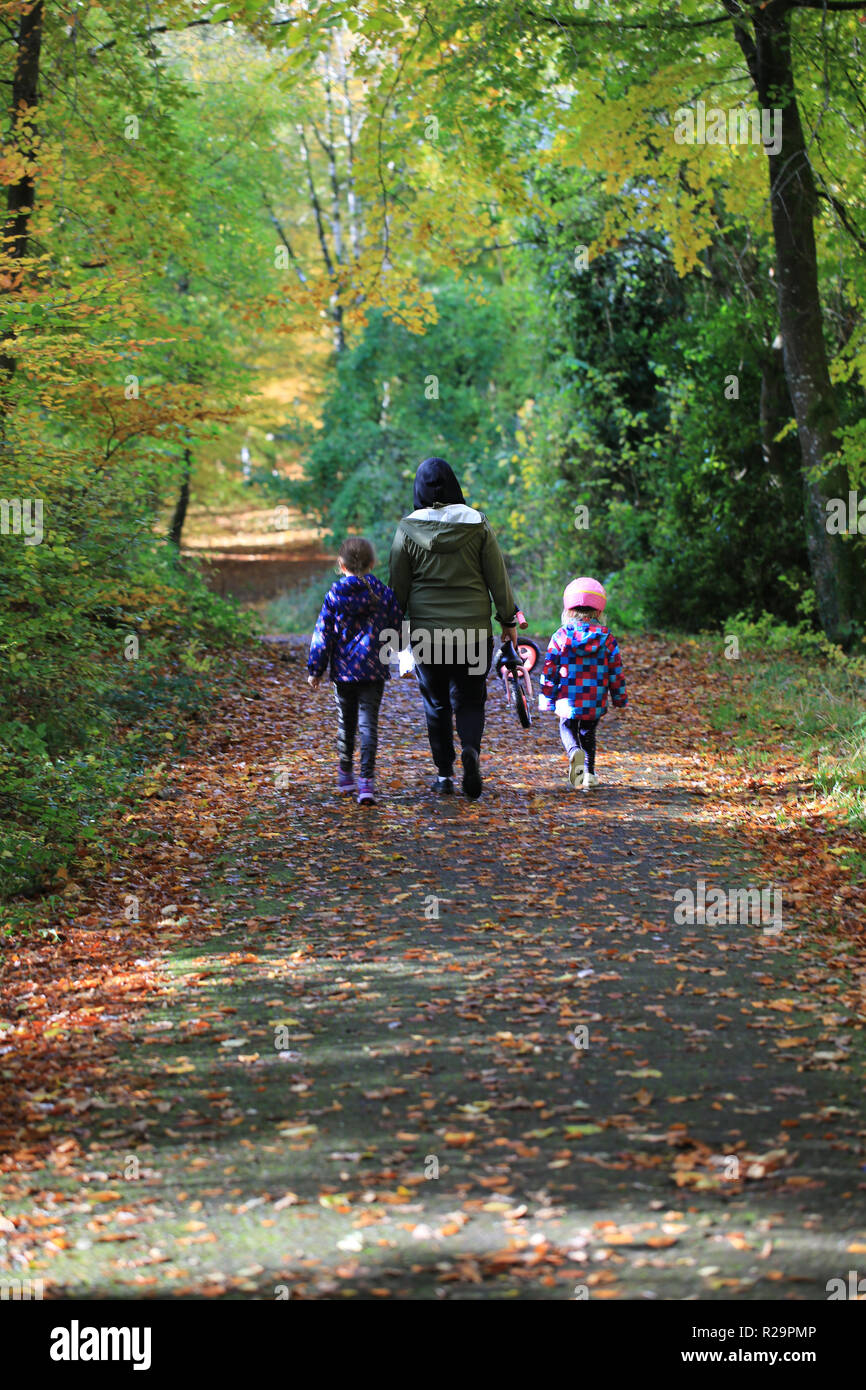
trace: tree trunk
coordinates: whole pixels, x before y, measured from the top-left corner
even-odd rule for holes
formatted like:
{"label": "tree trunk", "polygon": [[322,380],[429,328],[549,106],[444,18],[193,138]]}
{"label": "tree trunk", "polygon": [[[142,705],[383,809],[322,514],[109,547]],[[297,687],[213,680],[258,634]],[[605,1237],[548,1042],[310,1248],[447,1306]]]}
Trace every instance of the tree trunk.
{"label": "tree trunk", "polygon": [[[13,263],[9,268],[9,280],[5,293],[17,291],[20,287],[22,274],[21,264],[27,253],[29,237],[29,220],[33,210],[35,187],[32,165],[34,161],[37,132],[31,111],[37,104],[39,74],[44,12],[43,0],[37,0],[26,13],[21,14],[16,41],[16,59],[12,85],[10,108],[11,126],[9,147],[19,151],[31,168],[8,186],[6,214],[3,231],[3,255]],[[0,350],[0,369],[7,385],[15,371],[16,357]]]}
{"label": "tree trunk", "polygon": [[772,2],[754,14],[755,46],[743,30],[737,32],[750,66],[762,109],[782,109],[782,144],[777,154],[768,149],[771,212],[776,256],[776,279],[786,379],[798,427],[803,473],[806,539],[820,618],[827,636],[846,645],[853,640],[863,614],[866,592],[854,548],[844,537],[828,533],[827,499],[848,497],[847,470],[840,464],[826,471],[826,459],[838,449],[838,415],[828,364],[819,287],[815,230],[816,192],[797,102],[790,41],[790,13],[785,0]]}
{"label": "tree trunk", "polygon": [[351,250],[353,262],[358,263],[362,236],[359,224],[360,206],[356,191],[354,166],[355,158],[354,144],[357,132],[354,124],[347,65],[344,52],[343,37],[349,35],[346,24],[335,35],[335,47],[338,63],[338,73],[343,95],[343,127],[346,152],[346,190]]}
{"label": "tree trunk", "polygon": [[191,450],[187,447],[184,451],[184,473],[182,479],[180,491],[168,535],[168,540],[180,550],[182,533],[188,507],[190,493],[191,471]]}

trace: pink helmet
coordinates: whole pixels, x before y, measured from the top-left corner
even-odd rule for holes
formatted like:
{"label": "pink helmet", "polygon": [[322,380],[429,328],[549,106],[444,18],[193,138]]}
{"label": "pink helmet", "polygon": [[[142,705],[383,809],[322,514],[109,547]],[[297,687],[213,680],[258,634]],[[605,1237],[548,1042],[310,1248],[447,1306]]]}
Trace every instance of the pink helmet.
{"label": "pink helmet", "polygon": [[570,582],[564,591],[563,600],[563,609],[571,609],[581,607],[588,607],[596,610],[600,613],[604,610],[606,603],[606,594],[604,588],[597,580],[586,577],[581,577]]}

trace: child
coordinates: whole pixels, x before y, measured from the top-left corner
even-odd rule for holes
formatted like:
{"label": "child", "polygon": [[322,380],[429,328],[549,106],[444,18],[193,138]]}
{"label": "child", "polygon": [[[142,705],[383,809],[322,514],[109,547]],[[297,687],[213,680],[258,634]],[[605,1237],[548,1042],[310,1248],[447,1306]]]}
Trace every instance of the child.
{"label": "child", "polygon": [[608,690],[615,707],[623,711],[627,705],[627,694],[618,645],[612,633],[599,621],[607,600],[602,584],[592,578],[579,578],[568,584],[563,597],[562,625],[551,637],[543,669],[539,705],[542,710],[555,710],[560,719],[560,735],[569,760],[568,781],[576,789],[582,775],[582,787],[585,791],[599,784],[595,772],[596,726],[606,711]]}
{"label": "child", "polygon": [[[380,639],[382,630],[400,630],[403,615],[392,590],[369,573],[376,561],[373,546],[363,537],[349,536],[339,550],[339,567],[342,577],[334,583],[325,598],[312,639],[308,663],[308,684],[316,691],[327,668],[334,683],[338,711],[339,793],[350,794],[357,791],[358,805],[374,803],[374,773],[378,739],[379,707],[389,670]],[[360,775],[356,785],[353,770],[353,759],[356,734],[360,727]]]}

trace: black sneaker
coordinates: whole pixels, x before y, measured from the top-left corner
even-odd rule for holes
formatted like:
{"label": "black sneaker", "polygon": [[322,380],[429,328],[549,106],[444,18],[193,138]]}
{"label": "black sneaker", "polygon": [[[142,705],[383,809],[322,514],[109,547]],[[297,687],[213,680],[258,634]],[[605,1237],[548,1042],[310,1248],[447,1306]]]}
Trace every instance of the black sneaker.
{"label": "black sneaker", "polygon": [[437,777],[431,785],[431,791],[439,795],[453,795],[455,790],[452,777],[442,778]]}
{"label": "black sneaker", "polygon": [[480,768],[479,752],[473,748],[466,748],[462,750],[461,758],[464,770],[462,782],[462,788],[466,796],[470,799],[476,799],[481,796],[483,786]]}

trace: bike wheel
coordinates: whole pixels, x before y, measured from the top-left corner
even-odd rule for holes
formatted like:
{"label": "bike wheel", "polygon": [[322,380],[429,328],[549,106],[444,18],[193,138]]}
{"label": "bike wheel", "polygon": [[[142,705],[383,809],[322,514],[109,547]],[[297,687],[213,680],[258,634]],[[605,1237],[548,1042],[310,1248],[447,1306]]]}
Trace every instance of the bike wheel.
{"label": "bike wheel", "polygon": [[517,650],[525,669],[531,672],[535,668],[540,656],[539,650],[535,643],[528,640],[522,640],[518,639]]}
{"label": "bike wheel", "polygon": [[529,728],[531,725],[531,716],[528,709],[525,692],[521,683],[515,681],[513,694],[519,721],[523,728]]}

